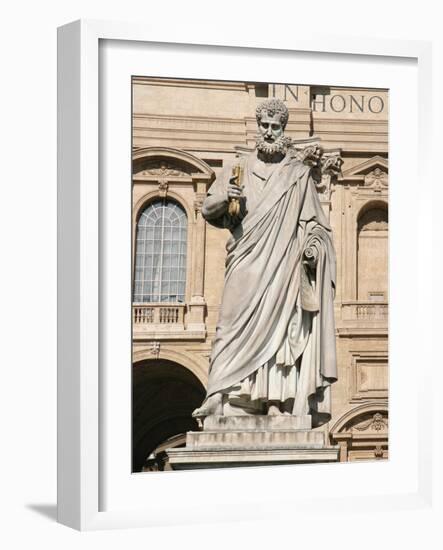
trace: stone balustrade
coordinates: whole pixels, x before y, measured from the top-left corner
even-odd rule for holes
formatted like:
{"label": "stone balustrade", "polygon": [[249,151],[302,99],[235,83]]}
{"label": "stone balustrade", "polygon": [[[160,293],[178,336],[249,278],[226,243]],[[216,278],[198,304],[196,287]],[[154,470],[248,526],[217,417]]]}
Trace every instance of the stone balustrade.
{"label": "stone balustrade", "polygon": [[134,325],[184,325],[184,313],[185,305],[181,304],[167,305],[163,303],[148,303],[146,304],[133,304],[132,308],[133,312],[133,321]]}
{"label": "stone balustrade", "polygon": [[342,319],[345,321],[358,321],[362,320],[382,322],[387,322],[388,318],[388,302],[383,302],[356,301],[352,302],[346,302],[342,303]]}

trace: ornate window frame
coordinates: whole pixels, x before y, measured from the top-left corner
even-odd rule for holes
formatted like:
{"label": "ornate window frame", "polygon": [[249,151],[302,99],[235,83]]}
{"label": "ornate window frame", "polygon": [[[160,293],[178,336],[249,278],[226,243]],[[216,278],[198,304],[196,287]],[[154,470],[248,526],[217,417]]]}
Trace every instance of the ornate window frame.
{"label": "ornate window frame", "polygon": [[344,208],[344,212],[341,231],[343,235],[347,235],[343,249],[341,272],[348,275],[343,279],[341,310],[342,327],[338,334],[345,336],[353,333],[358,334],[366,332],[359,322],[363,320],[371,326],[371,330],[375,329],[387,334],[388,318],[388,304],[387,299],[380,301],[359,300],[357,291],[358,287],[358,224],[361,214],[373,205],[379,204],[389,210],[388,195],[388,161],[383,157],[376,155],[366,161],[345,171],[338,179],[338,185],[343,185],[347,189],[349,202],[348,207]]}
{"label": "ornate window frame", "polygon": [[144,185],[153,186],[133,203],[132,218],[132,280],[134,276],[136,227],[139,217],[149,203],[160,198],[171,198],[183,207],[187,215],[188,229],[185,302],[181,304],[153,304],[133,305],[133,341],[149,339],[203,339],[206,335],[205,317],[206,313],[206,302],[204,296],[204,276],[206,225],[201,213],[201,205],[209,186],[215,178],[215,173],[205,162],[190,153],[170,147],[144,147],[135,149],[133,155],[133,186]]}
{"label": "ornate window frame", "polygon": [[[349,277],[344,281],[343,296],[343,302],[357,301],[357,276],[358,220],[362,212],[373,202],[384,202],[388,208],[388,161],[383,157],[376,155],[366,161],[343,172],[342,176],[338,178],[338,184],[347,187],[350,192],[350,209],[346,207],[342,230],[342,234],[352,236],[347,243],[346,252],[343,256],[343,273],[352,273],[353,277]],[[378,178],[373,175],[377,171],[381,171]]]}

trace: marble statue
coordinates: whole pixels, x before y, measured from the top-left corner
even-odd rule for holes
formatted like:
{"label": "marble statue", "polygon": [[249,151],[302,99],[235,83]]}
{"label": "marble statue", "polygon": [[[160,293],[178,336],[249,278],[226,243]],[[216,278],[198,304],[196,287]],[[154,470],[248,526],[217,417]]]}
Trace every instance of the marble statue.
{"label": "marble statue", "polygon": [[314,168],[303,161],[284,132],[288,119],[288,109],[280,99],[270,99],[260,104],[256,111],[258,130],[256,148],[252,153],[239,158],[238,166],[223,171],[210,188],[202,206],[203,217],[215,227],[230,229],[231,234],[227,246],[225,281],[219,317],[211,354],[207,396],[201,407],[194,411],[193,416],[200,419],[212,416],[273,415],[311,416],[313,428],[330,420],[330,385],[337,379],[333,299],[335,291],[335,257],[330,226],[322,209],[313,175]]}

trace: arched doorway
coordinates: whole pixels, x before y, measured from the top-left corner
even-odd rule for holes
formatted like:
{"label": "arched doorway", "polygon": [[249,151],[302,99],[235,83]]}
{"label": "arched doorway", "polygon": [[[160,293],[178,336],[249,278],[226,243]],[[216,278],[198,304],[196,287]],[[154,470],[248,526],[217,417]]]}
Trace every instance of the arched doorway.
{"label": "arched doorway", "polygon": [[194,374],[180,364],[161,359],[153,359],[133,363],[133,459],[132,464],[133,472],[139,472],[144,470],[148,462],[157,462],[158,469],[162,469],[162,464],[154,457],[149,458],[156,449],[168,448],[168,439],[171,447],[180,445],[184,443],[182,436],[185,432],[198,429],[197,423],[192,417],[192,411],[201,404],[205,396],[205,389],[201,383]]}

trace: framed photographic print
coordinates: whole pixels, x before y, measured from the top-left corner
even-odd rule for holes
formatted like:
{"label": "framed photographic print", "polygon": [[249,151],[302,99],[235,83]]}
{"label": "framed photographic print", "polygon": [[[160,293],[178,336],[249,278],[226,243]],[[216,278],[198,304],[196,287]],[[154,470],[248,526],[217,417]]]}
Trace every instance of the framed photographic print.
{"label": "framed photographic print", "polygon": [[[177,469],[386,459],[388,455],[388,128],[389,90],[278,83],[212,81],[135,76],[132,81],[133,230],[133,369],[132,388],[133,472]],[[309,233],[317,235],[325,265],[309,265],[302,259]],[[291,165],[310,171],[312,180],[306,181],[289,170]],[[291,197],[287,182],[301,187],[301,196]],[[321,298],[307,293],[306,284],[324,293]],[[241,170],[240,181],[229,187],[237,166]],[[244,210],[230,215],[229,208],[237,202]],[[293,244],[288,234],[301,242]],[[331,319],[325,313],[330,305]]]}
{"label": "framed photographic print", "polygon": [[430,116],[420,101],[430,77],[427,43],[300,38],[268,44],[236,43],[190,44],[183,40],[161,40],[138,26],[88,21],[73,23],[59,29],[59,522],[81,529],[286,517],[294,513],[328,517],[329,510],[369,509],[375,502],[378,510],[428,507],[431,481],[424,473],[431,443],[424,421],[426,368],[420,348],[431,338],[420,321],[430,306],[418,298],[426,279],[422,259],[431,245],[420,238],[431,195],[414,191],[417,179],[429,186],[426,174],[427,134]]}

